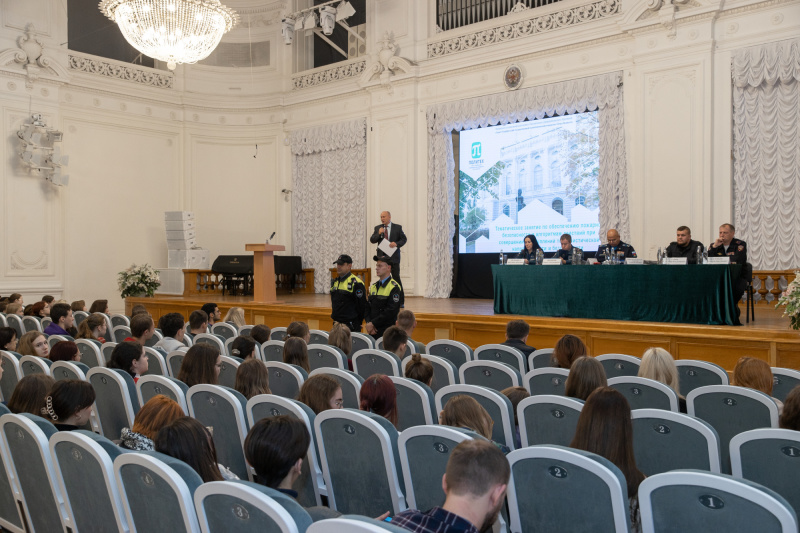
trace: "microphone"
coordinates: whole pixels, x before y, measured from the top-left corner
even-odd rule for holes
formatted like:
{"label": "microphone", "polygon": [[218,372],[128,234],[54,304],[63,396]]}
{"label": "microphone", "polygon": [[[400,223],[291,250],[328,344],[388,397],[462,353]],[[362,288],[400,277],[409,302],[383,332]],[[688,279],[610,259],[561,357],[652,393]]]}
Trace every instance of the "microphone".
{"label": "microphone", "polygon": [[266,244],[269,244],[270,240],[275,236],[276,232],[274,230],[271,235],[266,239]]}

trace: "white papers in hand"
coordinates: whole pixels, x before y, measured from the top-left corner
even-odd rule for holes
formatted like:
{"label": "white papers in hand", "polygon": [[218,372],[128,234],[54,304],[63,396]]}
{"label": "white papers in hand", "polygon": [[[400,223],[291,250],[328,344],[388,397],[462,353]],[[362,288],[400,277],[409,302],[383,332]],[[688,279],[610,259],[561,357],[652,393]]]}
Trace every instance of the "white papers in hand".
{"label": "white papers in hand", "polygon": [[391,257],[397,249],[396,247],[391,247],[388,239],[382,239],[378,246],[378,249],[386,254],[386,255]]}

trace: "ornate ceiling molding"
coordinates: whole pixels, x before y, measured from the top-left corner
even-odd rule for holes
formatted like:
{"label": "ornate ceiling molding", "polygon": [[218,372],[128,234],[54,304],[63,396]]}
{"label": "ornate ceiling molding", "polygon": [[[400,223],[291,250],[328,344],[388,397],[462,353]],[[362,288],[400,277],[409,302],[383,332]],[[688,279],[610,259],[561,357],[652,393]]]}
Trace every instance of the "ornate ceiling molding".
{"label": "ornate ceiling molding", "polygon": [[68,60],[69,69],[72,70],[120,80],[163,89],[172,89],[174,85],[174,75],[155,71],[148,68],[120,64],[99,58],[94,58],[70,53]]}

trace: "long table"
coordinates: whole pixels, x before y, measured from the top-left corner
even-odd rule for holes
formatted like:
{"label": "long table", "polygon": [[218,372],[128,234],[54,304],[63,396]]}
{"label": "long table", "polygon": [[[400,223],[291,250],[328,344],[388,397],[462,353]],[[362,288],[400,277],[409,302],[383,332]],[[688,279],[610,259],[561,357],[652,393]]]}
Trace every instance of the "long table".
{"label": "long table", "polygon": [[732,283],[741,273],[741,265],[563,265],[559,266],[509,265],[492,265],[495,313],[541,316],[688,323],[719,325],[733,325],[737,323]]}

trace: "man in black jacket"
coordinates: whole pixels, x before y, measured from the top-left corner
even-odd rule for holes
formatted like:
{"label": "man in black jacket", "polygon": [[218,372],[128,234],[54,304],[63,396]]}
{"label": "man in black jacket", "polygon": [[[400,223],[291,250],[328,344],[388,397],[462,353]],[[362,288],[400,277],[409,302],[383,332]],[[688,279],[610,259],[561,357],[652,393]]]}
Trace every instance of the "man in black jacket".
{"label": "man in black jacket", "polygon": [[[392,279],[402,286],[400,275],[400,267],[401,253],[400,248],[406,244],[407,240],[406,236],[403,231],[402,226],[391,222],[391,212],[385,211],[380,214],[381,224],[376,226],[369,242],[375,244],[380,244],[382,240],[388,239],[389,247],[397,249],[390,257],[379,248],[376,253],[380,257],[388,257],[387,261],[391,267],[391,271]],[[404,301],[402,298],[400,303],[402,308]]]}
{"label": "man in black jacket", "polygon": [[691,230],[686,226],[681,226],[677,228],[676,240],[669,245],[666,250],[667,257],[687,257],[687,264],[700,264],[704,247],[699,241],[695,241],[691,239]]}

